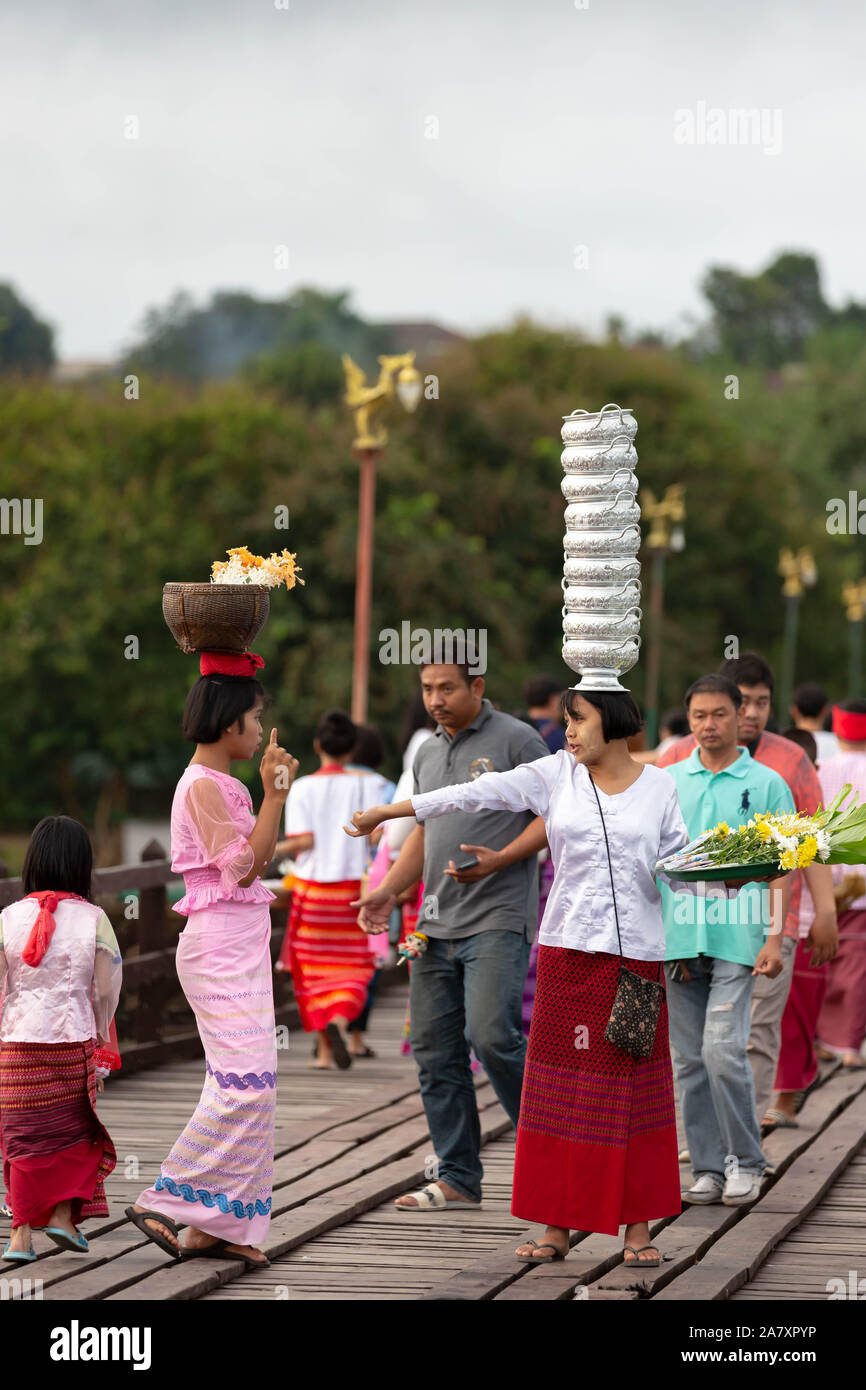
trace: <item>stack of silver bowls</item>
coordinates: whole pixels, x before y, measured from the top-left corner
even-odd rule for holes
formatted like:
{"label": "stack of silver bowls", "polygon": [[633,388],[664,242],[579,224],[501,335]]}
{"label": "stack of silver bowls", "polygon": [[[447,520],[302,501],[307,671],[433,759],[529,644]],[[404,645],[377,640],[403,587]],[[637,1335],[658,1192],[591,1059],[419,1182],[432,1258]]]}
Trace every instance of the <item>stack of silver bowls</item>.
{"label": "stack of silver bowls", "polygon": [[624,690],[617,677],[637,664],[640,642],[640,565],[637,555],[641,541],[637,492],[635,435],[639,426],[631,411],[610,403],[595,413],[580,409],[563,418],[562,491],[566,500],[564,550],[563,657],[566,665],[580,676],[583,688]]}

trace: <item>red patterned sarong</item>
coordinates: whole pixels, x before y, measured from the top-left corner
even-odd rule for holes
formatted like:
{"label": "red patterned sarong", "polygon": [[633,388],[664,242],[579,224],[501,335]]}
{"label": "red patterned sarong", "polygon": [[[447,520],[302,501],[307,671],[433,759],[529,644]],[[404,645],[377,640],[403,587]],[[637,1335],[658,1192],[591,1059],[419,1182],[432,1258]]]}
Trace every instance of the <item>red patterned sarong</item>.
{"label": "red patterned sarong", "polygon": [[58,1202],[71,1200],[73,1222],[109,1214],[103,1183],[116,1164],[115,1148],[96,1112],[96,1085],[92,1042],[50,1044],[5,1041],[0,1047],[0,1138],[2,1142],[4,1178],[15,1225],[45,1226]]}
{"label": "red patterned sarong", "polygon": [[[525,1221],[616,1235],[620,1226],[680,1214],[681,1204],[672,1069],[669,1049],[667,1004],[662,1000],[653,1053],[648,1060],[636,1060],[603,1039],[618,982],[620,957],[541,945],[538,955],[536,995],[529,1037],[517,1137],[512,1213]],[[646,978],[659,979],[659,964],[626,959],[625,966]]]}
{"label": "red patterned sarong", "polygon": [[357,924],[358,909],[348,905],[361,896],[361,883],[357,880],[323,883],[294,878],[290,917],[281,956],[282,965],[289,964],[303,1028],[308,1032],[324,1029],[336,1017],[352,1022],[365,1007],[369,983],[376,967],[367,936]]}
{"label": "red patterned sarong", "polygon": [[792,980],[781,1024],[781,1044],[774,1090],[778,1092],[793,1092],[806,1089],[816,1078],[818,1071],[818,1061],[814,1046],[817,1023],[827,988],[828,966],[814,967],[810,965],[812,949],[802,938],[798,943],[794,961]]}

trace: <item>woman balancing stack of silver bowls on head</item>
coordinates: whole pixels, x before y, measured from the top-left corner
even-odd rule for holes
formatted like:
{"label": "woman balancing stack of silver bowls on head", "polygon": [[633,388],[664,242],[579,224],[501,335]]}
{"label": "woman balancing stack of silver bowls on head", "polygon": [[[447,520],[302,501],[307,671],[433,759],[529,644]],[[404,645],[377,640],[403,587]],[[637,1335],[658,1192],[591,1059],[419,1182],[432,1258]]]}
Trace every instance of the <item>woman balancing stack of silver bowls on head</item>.
{"label": "woman balancing stack of silver bowls on head", "polygon": [[[632,760],[626,740],[641,729],[640,713],[617,677],[637,660],[639,572],[634,437],[637,427],[632,412],[608,405],[594,415],[580,410],[567,417],[563,431],[566,499],[564,657],[581,679],[563,698],[567,747],[548,757],[355,815],[349,834],[368,834],[385,819],[412,814],[421,822],[434,815],[491,808],[536,811],[539,845],[548,842],[556,872],[539,931],[538,975],[519,1114],[512,1206],[513,1215],[545,1226],[541,1242],[526,1241],[515,1252],[521,1261],[543,1262],[565,1258],[572,1229],[624,1235],[625,1264],[657,1267],[660,1254],[650,1242],[648,1221],[680,1213],[681,1205],[673,1088],[662,966],[664,947],[661,901],[654,874],[655,863],[688,842],[673,780],[665,772]],[[624,981],[636,1005],[607,1036],[623,966],[631,973]]]}
{"label": "woman balancing stack of silver bowls on head", "polygon": [[565,476],[560,487],[566,500],[564,550],[563,660],[568,667],[599,688],[621,690],[617,675],[631,669],[638,659],[640,618],[639,509],[636,499],[638,484],[635,472],[638,455],[633,443],[638,424],[631,411],[608,404],[594,414],[579,409],[563,419],[561,460]]}

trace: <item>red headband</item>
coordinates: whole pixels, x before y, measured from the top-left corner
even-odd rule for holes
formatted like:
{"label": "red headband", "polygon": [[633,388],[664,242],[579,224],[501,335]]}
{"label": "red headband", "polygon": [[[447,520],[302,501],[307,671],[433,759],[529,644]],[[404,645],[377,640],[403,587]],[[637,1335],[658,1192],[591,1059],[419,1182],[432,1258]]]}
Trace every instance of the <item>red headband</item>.
{"label": "red headband", "polygon": [[256,671],[265,665],[263,658],[253,652],[236,653],[217,651],[203,651],[200,655],[200,673],[204,676],[214,674],[254,677]]}
{"label": "red headband", "polygon": [[866,741],[866,714],[862,714],[844,710],[837,706],[833,707],[833,732],[840,738],[847,742],[857,743]]}

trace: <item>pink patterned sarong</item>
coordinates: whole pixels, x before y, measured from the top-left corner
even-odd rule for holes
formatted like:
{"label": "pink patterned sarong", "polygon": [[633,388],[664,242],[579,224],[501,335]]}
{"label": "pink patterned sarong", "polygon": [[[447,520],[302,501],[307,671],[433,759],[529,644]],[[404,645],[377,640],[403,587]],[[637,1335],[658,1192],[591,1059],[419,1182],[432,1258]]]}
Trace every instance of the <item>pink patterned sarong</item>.
{"label": "pink patterned sarong", "polygon": [[194,1011],[206,1058],[206,1078],[197,1108],[163,1164],[157,1182],[139,1197],[138,1204],[235,1244],[258,1245],[266,1237],[270,1221],[277,1067],[270,944],[270,916],[268,906],[226,902],[190,914],[177,949],[177,971],[187,999]]}

